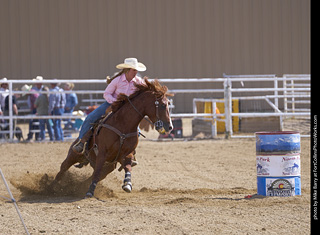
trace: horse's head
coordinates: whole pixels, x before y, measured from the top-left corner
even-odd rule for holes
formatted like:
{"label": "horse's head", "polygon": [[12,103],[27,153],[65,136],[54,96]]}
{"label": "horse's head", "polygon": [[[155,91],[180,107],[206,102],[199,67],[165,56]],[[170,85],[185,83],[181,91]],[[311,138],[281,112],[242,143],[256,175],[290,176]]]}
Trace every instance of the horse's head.
{"label": "horse's head", "polygon": [[162,134],[169,133],[170,133],[173,128],[172,122],[170,117],[169,106],[169,102],[167,98],[168,97],[165,97],[161,99],[156,99],[155,102],[156,112],[156,116],[155,127],[158,132]]}
{"label": "horse's head", "polygon": [[147,88],[145,91],[149,100],[146,102],[147,106],[145,109],[146,114],[154,124],[157,131],[162,134],[170,133],[173,128],[172,122],[170,117],[168,96],[172,96],[171,94],[167,94],[168,89],[166,86],[162,86],[157,80],[150,82],[145,77],[145,85],[137,85],[138,89],[143,89]]}

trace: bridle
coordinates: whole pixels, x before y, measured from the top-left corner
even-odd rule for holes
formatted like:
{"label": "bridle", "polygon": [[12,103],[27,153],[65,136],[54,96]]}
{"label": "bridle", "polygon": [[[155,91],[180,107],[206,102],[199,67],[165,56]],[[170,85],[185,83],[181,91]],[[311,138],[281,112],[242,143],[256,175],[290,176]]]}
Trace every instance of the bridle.
{"label": "bridle", "polygon": [[157,121],[154,123],[147,118],[143,115],[140,112],[134,105],[131,101],[127,95],[127,99],[130,104],[138,114],[142,117],[153,126],[154,126],[157,131],[161,133],[163,133],[165,132],[164,125],[163,121],[159,119],[159,102],[157,98],[156,97],[155,103],[156,111],[156,115]]}
{"label": "bridle", "polygon": [[[119,130],[112,126],[105,123],[100,123],[99,126],[102,127],[106,128],[116,133],[120,138],[120,146],[117,154],[115,158],[112,162],[106,162],[109,164],[114,164],[117,162],[121,152],[122,147],[126,138],[137,136],[138,132],[134,132],[126,134],[120,132]],[[133,104],[129,98],[130,97],[126,96],[128,101],[137,113],[155,127],[155,128],[159,133],[164,134],[165,132],[163,121],[160,120],[159,115],[159,102],[157,98],[155,102],[156,112],[157,121],[154,123],[152,122],[143,115],[141,113]],[[94,141],[93,150],[95,151],[96,157],[98,154],[98,147],[95,141],[95,136],[94,134],[93,141]],[[96,135],[99,130],[99,128],[96,128]]]}

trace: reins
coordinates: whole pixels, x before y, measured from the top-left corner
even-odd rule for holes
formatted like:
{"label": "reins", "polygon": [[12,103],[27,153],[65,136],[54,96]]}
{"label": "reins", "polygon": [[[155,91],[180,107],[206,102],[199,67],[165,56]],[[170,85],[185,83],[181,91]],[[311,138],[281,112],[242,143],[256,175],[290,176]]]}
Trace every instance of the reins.
{"label": "reins", "polygon": [[[113,161],[111,162],[105,162],[108,164],[113,165],[111,164],[116,164],[120,155],[125,139],[136,136],[138,136],[138,131],[126,134],[120,132],[119,130],[112,126],[101,122],[97,128],[98,131],[99,127],[103,127],[108,129],[112,131],[118,135],[120,139],[120,146],[117,155]],[[128,96],[126,96],[127,99],[129,103],[139,115],[147,121],[152,125],[156,127],[156,129],[161,128],[163,127],[163,123],[159,118],[159,113],[158,109],[159,105],[159,101],[156,99],[155,103],[156,109],[156,115],[157,119],[156,123],[154,123],[148,119],[143,115],[141,113],[133,104]],[[96,143],[95,142],[95,137],[94,139],[94,147],[93,147],[96,154],[97,155],[98,151],[98,147]],[[103,120],[104,123],[107,119],[107,118]],[[144,135],[141,136],[145,137]]]}
{"label": "reins", "polygon": [[[135,107],[131,101],[128,96],[126,97],[128,101],[137,113],[148,122],[153,126],[154,126],[154,123],[152,122],[147,118],[141,114],[139,110]],[[156,106],[157,118],[158,116],[158,106]]]}

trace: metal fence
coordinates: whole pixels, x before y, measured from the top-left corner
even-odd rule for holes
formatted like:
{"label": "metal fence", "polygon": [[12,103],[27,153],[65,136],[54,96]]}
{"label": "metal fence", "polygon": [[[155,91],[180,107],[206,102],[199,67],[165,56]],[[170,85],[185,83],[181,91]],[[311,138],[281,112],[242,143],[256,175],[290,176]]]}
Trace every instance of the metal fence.
{"label": "metal fence", "polygon": [[[236,138],[255,137],[253,136],[233,135],[232,124],[232,117],[280,117],[281,129],[283,128],[283,118],[294,117],[299,117],[310,118],[311,114],[310,104],[311,95],[311,78],[309,74],[305,74],[289,75],[287,74],[282,77],[277,77],[274,75],[224,75],[224,78],[181,79],[161,79],[162,82],[169,83],[184,83],[188,82],[192,83],[207,82],[223,83],[223,89],[180,89],[172,90],[170,91],[176,94],[183,93],[194,93],[195,95],[202,93],[220,93],[225,106],[225,113],[221,114],[215,114],[215,107],[217,102],[221,102],[221,99],[204,99],[194,98],[193,101],[194,113],[174,113],[170,116],[183,118],[184,117],[212,117],[213,125],[218,119],[225,122],[226,138],[232,137]],[[264,100],[271,108],[274,112],[267,112],[263,110],[260,112],[240,112],[236,113],[232,112],[232,99],[245,100]],[[211,101],[213,113],[212,114],[204,113],[198,113],[195,104],[196,101]],[[271,81],[272,85],[268,87],[260,87],[251,84]],[[298,109],[296,106],[298,104],[309,104],[307,107]],[[236,83],[241,83],[241,88],[235,88],[232,86]],[[250,82],[252,87],[245,87],[245,82]],[[280,109],[281,100],[284,105],[284,109]],[[311,137],[308,135],[300,135],[303,137]],[[292,105],[291,109],[288,108],[288,104]],[[213,137],[217,133],[212,133]],[[225,120],[221,119],[222,116]]]}
{"label": "metal fence", "polygon": [[[221,114],[211,113],[198,113],[195,111],[192,113],[172,113],[170,117],[182,118],[211,117],[215,120],[224,116],[225,120],[226,137],[240,137],[233,135],[232,126],[232,117],[257,117],[278,116],[282,118],[289,117],[310,117],[311,113],[310,108],[298,109],[296,104],[310,104],[311,91],[310,84],[311,79],[309,75],[285,75],[282,77],[277,77],[274,75],[224,75],[224,78],[186,78],[164,79],[157,79],[162,83],[170,87],[170,83],[221,83],[222,89],[177,89],[168,91],[175,94],[183,94],[187,93],[194,94],[194,98],[198,98],[199,94],[204,93],[219,93],[224,101],[225,109],[225,113]],[[9,120],[9,141],[13,141],[14,132],[13,127],[14,120],[47,119],[56,119],[69,118],[76,119],[81,117],[72,115],[56,116],[49,116],[26,115],[14,116],[12,108],[12,94],[40,93],[35,91],[22,92],[13,90],[13,84],[17,85],[26,84],[36,84],[40,81],[26,80],[8,80],[9,88],[9,116],[1,116],[2,119]],[[232,113],[232,99],[247,100],[265,100],[273,110],[273,112],[246,112]],[[75,83],[91,84],[93,83],[106,85],[106,79],[96,80],[58,80],[59,83],[66,83],[70,82]],[[104,89],[99,90],[83,90],[61,91],[58,93],[94,94],[103,94]],[[245,87],[245,82],[257,82],[261,83],[263,81],[272,82],[273,86],[269,87]],[[50,84],[54,80],[42,80],[42,84]],[[284,102],[284,110],[279,107],[280,99]],[[241,84],[241,88],[233,87],[234,83]],[[50,94],[55,92],[49,91],[47,92],[41,91],[41,93]],[[214,106],[217,100],[211,99]],[[261,96],[256,94],[261,92]],[[237,94],[243,94],[238,97]]]}

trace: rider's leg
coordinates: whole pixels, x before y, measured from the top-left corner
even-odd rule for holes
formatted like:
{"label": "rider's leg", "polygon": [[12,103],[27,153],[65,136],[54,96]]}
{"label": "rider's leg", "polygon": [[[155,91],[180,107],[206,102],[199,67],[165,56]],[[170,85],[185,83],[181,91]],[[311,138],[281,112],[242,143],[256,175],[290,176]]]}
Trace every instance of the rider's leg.
{"label": "rider's leg", "polygon": [[110,105],[108,102],[104,102],[106,103],[101,104],[98,108],[93,111],[87,116],[82,125],[81,128],[79,135],[79,140],[72,148],[75,152],[79,153],[83,153],[84,151],[85,144],[89,139],[91,137],[92,133],[90,130],[92,123],[93,123],[97,120],[103,115],[105,114],[106,110]]}

